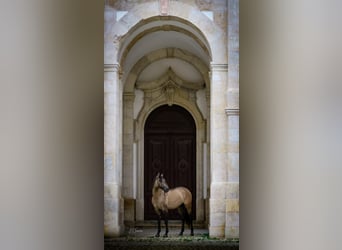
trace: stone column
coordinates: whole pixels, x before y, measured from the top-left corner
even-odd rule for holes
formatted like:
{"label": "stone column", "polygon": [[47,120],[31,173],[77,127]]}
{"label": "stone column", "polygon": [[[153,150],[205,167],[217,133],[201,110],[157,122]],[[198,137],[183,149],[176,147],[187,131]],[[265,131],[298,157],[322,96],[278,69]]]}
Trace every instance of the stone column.
{"label": "stone column", "polygon": [[228,182],[226,192],[226,212],[225,235],[226,238],[239,238],[239,0],[228,0],[228,66],[229,64],[228,73],[227,104],[226,110],[228,126],[228,173],[227,180]]}
{"label": "stone column", "polygon": [[135,94],[130,92],[131,93],[124,93],[123,98],[124,105],[123,108],[123,133],[124,135],[123,142],[123,192],[122,192],[124,199],[124,217],[125,225],[128,221],[130,225],[134,222],[135,216],[135,207],[134,186],[135,188],[134,179],[134,168],[133,170],[134,161],[133,145],[134,139],[134,128],[133,107]]}
{"label": "stone column", "polygon": [[211,169],[210,174],[211,178],[209,207],[210,207],[209,233],[211,237],[224,237],[225,233],[225,218],[226,210],[225,197],[227,169],[227,124],[227,118],[224,107],[226,107],[226,97],[225,93],[227,82],[227,64],[211,64],[211,88],[210,109],[211,107],[210,116],[210,167]]}
{"label": "stone column", "polygon": [[122,175],[122,137],[121,98],[121,93],[119,75],[119,64],[105,64],[104,79],[104,233],[106,237],[112,237],[119,236],[123,231],[123,202],[121,197]]}
{"label": "stone column", "polygon": [[228,166],[228,180],[226,192],[226,209],[225,238],[239,238],[239,109],[226,109],[227,116],[228,120]]}

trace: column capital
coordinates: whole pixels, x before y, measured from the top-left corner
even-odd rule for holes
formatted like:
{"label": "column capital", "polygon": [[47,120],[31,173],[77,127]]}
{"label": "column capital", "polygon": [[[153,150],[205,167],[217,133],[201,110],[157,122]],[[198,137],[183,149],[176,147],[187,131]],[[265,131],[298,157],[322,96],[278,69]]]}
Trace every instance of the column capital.
{"label": "column capital", "polygon": [[227,72],[228,70],[228,64],[224,64],[210,63],[210,67],[211,71],[220,71]]}
{"label": "column capital", "polygon": [[123,96],[124,101],[134,101],[135,97],[135,93],[133,92],[125,92],[124,91]]}
{"label": "column capital", "polygon": [[115,72],[119,71],[120,67],[120,65],[118,64],[104,64],[104,71],[107,72]]}
{"label": "column capital", "polygon": [[239,108],[225,108],[226,115],[229,116],[239,116]]}
{"label": "column capital", "polygon": [[123,74],[122,68],[121,68],[120,64],[116,63],[114,64],[104,64],[104,72],[114,72],[118,73],[120,80]]}

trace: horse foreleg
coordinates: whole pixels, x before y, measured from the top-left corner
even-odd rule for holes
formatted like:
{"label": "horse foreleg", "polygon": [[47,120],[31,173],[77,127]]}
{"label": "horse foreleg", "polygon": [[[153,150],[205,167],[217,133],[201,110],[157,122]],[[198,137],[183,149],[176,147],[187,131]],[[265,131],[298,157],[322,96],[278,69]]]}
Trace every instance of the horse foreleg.
{"label": "horse foreleg", "polygon": [[158,227],[157,232],[155,236],[155,237],[159,237],[160,236],[161,228],[161,215],[162,214],[158,213]]}
{"label": "horse foreleg", "polygon": [[164,214],[165,229],[165,233],[163,237],[168,237],[168,231],[169,233],[168,224],[168,212],[166,211],[165,213],[165,210],[163,214]]}

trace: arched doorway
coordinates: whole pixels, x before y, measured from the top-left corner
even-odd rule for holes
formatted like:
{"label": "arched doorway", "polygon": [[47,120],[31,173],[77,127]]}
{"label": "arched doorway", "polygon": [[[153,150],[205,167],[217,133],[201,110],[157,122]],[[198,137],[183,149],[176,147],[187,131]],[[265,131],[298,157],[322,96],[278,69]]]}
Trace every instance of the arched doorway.
{"label": "arched doorway", "polygon": [[[144,132],[145,133],[144,154],[144,220],[158,219],[151,203],[153,181],[155,176],[159,172],[163,173],[167,180],[170,188],[178,186],[184,186],[190,189],[193,195],[193,218],[196,218],[196,128],[194,120],[190,113],[183,108],[177,105],[168,106],[164,105],[154,110],[146,120]],[[169,219],[180,219],[176,211],[170,211]]]}

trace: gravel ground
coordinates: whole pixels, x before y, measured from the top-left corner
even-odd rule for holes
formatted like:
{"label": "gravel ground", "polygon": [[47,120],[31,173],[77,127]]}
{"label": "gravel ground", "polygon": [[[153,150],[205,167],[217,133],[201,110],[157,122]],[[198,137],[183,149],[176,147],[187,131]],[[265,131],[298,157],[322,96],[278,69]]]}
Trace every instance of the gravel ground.
{"label": "gravel ground", "polygon": [[[239,243],[238,239],[232,239],[234,240],[211,238],[209,236],[207,230],[201,229],[202,230],[197,229],[194,236],[188,236],[189,232],[185,231],[183,236],[178,236],[179,229],[171,229],[169,233],[169,237],[165,238],[162,237],[158,238],[154,237],[155,229],[135,229],[128,231],[126,236],[118,238],[106,238],[104,242],[105,247],[103,248],[106,250],[111,250],[115,249],[124,250],[128,249],[133,250],[137,249],[142,250],[152,250],[159,249],[168,250],[203,249],[214,250],[224,249],[231,250],[235,250],[239,249]],[[162,229],[161,235],[164,233]]]}

